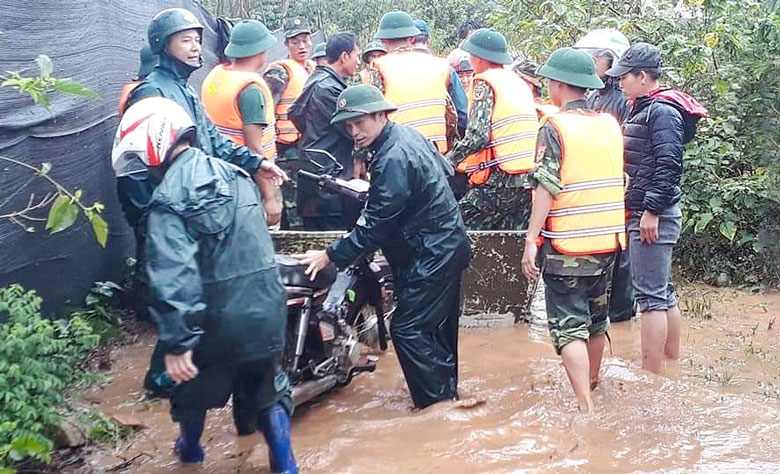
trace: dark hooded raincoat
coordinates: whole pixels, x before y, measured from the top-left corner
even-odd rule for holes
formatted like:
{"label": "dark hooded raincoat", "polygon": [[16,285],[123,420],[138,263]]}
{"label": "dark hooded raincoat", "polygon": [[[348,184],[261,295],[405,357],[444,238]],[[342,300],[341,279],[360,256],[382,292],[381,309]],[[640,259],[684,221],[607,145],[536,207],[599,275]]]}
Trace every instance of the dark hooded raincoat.
{"label": "dark hooded raincoat", "polygon": [[454,171],[430,142],[414,129],[390,122],[370,146],[368,155],[371,180],[368,200],[355,228],[345,237],[333,243],[327,250],[329,257],[341,269],[360,256],[381,249],[393,269],[397,305],[391,324],[391,336],[415,406],[420,409],[441,400],[457,397],[457,336],[460,311],[460,280],[470,258],[470,247],[458,206],[447,180]]}
{"label": "dark hooded raincoat", "polygon": [[[180,354],[194,349],[194,362],[201,373],[191,382],[178,386],[172,395],[172,407],[175,418],[178,404],[202,410],[224,405],[231,392],[231,378],[222,376],[230,370],[208,371],[212,367],[231,368],[246,362],[272,359],[282,353],[286,323],[286,293],[275,263],[273,244],[265,222],[260,196],[254,183],[246,172],[222,160],[209,157],[196,148],[190,148],[177,157],[154,192],[148,214],[146,247],[147,257],[146,267],[150,290],[150,311],[160,330],[160,344],[166,354]],[[263,408],[281,399],[280,394],[273,394],[257,408]],[[269,367],[269,377],[274,378],[274,367]]]}

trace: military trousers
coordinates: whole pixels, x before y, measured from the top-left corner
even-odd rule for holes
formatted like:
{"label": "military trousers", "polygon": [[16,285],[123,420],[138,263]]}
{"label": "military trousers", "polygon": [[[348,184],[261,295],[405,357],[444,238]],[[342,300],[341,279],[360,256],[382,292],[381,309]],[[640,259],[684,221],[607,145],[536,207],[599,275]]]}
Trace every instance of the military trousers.
{"label": "military trousers", "polygon": [[458,328],[461,311],[461,286],[462,272],[458,271],[454,273],[449,272],[421,282],[416,282],[398,291],[398,302],[391,324],[391,337],[415,407],[424,408],[439,401],[457,398],[458,368]]}

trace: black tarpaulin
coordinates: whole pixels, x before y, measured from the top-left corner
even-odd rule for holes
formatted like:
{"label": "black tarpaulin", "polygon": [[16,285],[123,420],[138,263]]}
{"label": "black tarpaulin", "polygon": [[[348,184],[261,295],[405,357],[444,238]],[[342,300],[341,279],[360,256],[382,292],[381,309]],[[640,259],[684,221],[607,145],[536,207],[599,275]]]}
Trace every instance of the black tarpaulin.
{"label": "black tarpaulin", "polygon": [[[208,70],[216,63],[217,38],[215,32],[218,23],[198,2],[185,0],[58,0],[38,1],[0,0],[0,74],[10,71],[23,71],[27,75],[36,74],[35,57],[43,53],[52,59],[57,77],[71,77],[100,94],[101,99],[90,99],[54,93],[50,111],[34,104],[30,98],[5,87],[0,89],[0,154],[38,166],[45,162],[53,164],[50,175],[69,189],[82,189],[87,203],[99,201],[107,205],[103,215],[110,227],[106,249],[101,248],[93,236],[90,224],[83,216],[68,230],[51,236],[38,222],[38,232],[28,233],[21,227],[6,220],[0,220],[0,286],[16,283],[38,291],[44,298],[46,312],[51,313],[69,301],[78,304],[95,281],[106,280],[121,281],[128,271],[127,259],[133,255],[133,238],[118,205],[114,178],[110,163],[110,151],[117,122],[117,102],[122,85],[135,77],[139,64],[139,51],[146,42],[147,25],[156,13],[164,8],[183,7],[195,13],[204,25],[204,67],[193,75],[192,82],[196,89]],[[0,161],[0,215],[23,208],[32,193],[39,198],[52,189],[40,178],[26,185],[32,175],[28,170]],[[281,40],[268,59],[283,57],[285,50]],[[23,185],[24,190],[11,197]]]}

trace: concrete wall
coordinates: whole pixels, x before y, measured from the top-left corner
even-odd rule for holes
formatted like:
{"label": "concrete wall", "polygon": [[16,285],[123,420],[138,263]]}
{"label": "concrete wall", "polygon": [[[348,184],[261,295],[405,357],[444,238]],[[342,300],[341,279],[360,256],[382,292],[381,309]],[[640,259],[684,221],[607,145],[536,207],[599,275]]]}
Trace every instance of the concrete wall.
{"label": "concrete wall", "polygon": [[[525,238],[525,232],[511,231],[468,231],[472,247],[472,260],[464,278],[463,288],[464,310],[460,325],[468,327],[488,327],[510,325],[517,320],[527,318],[532,290],[521,273],[520,264]],[[323,249],[334,240],[341,236],[343,232],[282,232],[272,232],[278,253],[302,253],[309,249]]]}

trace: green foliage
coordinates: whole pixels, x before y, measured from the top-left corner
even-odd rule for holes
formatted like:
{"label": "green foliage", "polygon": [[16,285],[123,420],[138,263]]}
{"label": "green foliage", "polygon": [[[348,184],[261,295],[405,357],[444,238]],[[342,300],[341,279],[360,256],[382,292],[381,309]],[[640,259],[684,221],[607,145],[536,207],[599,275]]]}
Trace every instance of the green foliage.
{"label": "green foliage", "polygon": [[697,137],[686,149],[682,184],[684,220],[683,234],[676,256],[677,262],[689,277],[709,280],[724,272],[738,283],[777,282],[780,260],[772,257],[758,237],[763,233],[777,237],[779,226],[766,199],[780,195],[776,182],[777,125],[780,121],[780,14],[758,1],[722,0],[660,1],[650,4],[638,0],[619,2],[604,0],[569,0],[565,2],[546,1],[534,3],[502,0],[502,7],[490,18],[495,26],[506,34],[516,49],[541,62],[554,49],[572,44],[589,30],[604,27],[617,28],[626,34],[632,42],[645,41],[659,46],[663,53],[666,74],[662,81],[692,94],[708,108],[711,117],[700,122]]}
{"label": "green foliage", "polygon": [[515,56],[524,55],[540,63],[556,48],[571,45],[592,29],[609,27],[621,30],[632,42],[645,41],[661,47],[665,65],[663,82],[692,94],[707,107],[712,117],[701,121],[696,139],[686,147],[683,182],[684,232],[675,258],[687,277],[709,280],[724,272],[735,283],[780,283],[780,220],[774,218],[780,210],[780,161],[775,158],[780,145],[776,128],[780,120],[780,2],[771,0],[659,0],[650,3],[644,0],[577,0],[532,2],[527,0],[433,0],[426,2],[378,0],[299,0],[264,2],[257,0],[212,0],[208,2],[248,13],[264,21],[276,22],[279,11],[307,17],[313,25],[328,34],[345,29],[357,33],[364,45],[375,34],[382,14],[398,8],[429,22],[434,50],[444,54],[457,44],[456,28],[466,19],[482,20],[506,35]]}
{"label": "green foliage", "polygon": [[120,335],[120,321],[118,315],[113,307],[117,300],[117,295],[125,289],[110,280],[104,282],[96,282],[85,298],[85,307],[75,310],[67,312],[69,318],[78,317],[87,322],[98,337],[101,345]]}
{"label": "green foliage", "polygon": [[7,77],[0,76],[0,87],[10,87],[16,89],[21,93],[29,95],[35,103],[49,109],[51,103],[50,92],[58,91],[63,93],[95,99],[100,97],[97,93],[83,86],[71,78],[57,78],[53,76],[54,67],[49,57],[45,55],[39,55],[35,61],[39,70],[39,76],[25,77],[15,71],[9,72]]}
{"label": "green foliage", "polygon": [[101,412],[95,411],[85,411],[77,418],[86,428],[87,435],[90,441],[97,444],[112,443],[125,438],[133,432],[133,428],[116,423]]}
{"label": "green foliage", "polygon": [[79,317],[54,321],[43,318],[40,313],[41,298],[33,291],[25,291],[19,284],[0,289],[0,319],[4,320],[0,325],[0,356],[0,467],[30,457],[48,463],[52,443],[44,434],[48,428],[57,425],[60,419],[59,411],[63,406],[65,389],[82,378],[84,374],[78,364],[86,353],[97,346],[98,338],[84,319]]}
{"label": "green foliage", "polygon": [[[45,228],[54,234],[71,227],[76,221],[81,210],[91,225],[96,239],[101,246],[105,247],[108,235],[108,225],[100,214],[104,207],[102,203],[96,202],[88,206],[83,202],[81,189],[70,192],[49,174],[53,166],[49,163],[43,163],[40,168],[10,157],[0,156],[1,161],[26,168],[33,173],[33,177],[19,188],[11,191],[0,203],[0,210],[6,205],[35,178],[42,178],[48,181],[54,189],[54,193],[50,193],[36,202],[34,195],[30,195],[28,202],[24,208],[0,214],[0,220],[4,219],[18,225],[28,232],[36,232],[35,223],[45,220]],[[70,78],[57,78],[53,76],[54,68],[49,56],[39,55],[35,61],[39,70],[39,75],[25,78],[17,71],[7,72],[8,76],[0,76],[0,87],[11,87],[31,97],[33,101],[49,110],[51,103],[50,93],[55,91],[66,94],[96,99],[99,95]],[[51,203],[47,219],[37,215]]]}

